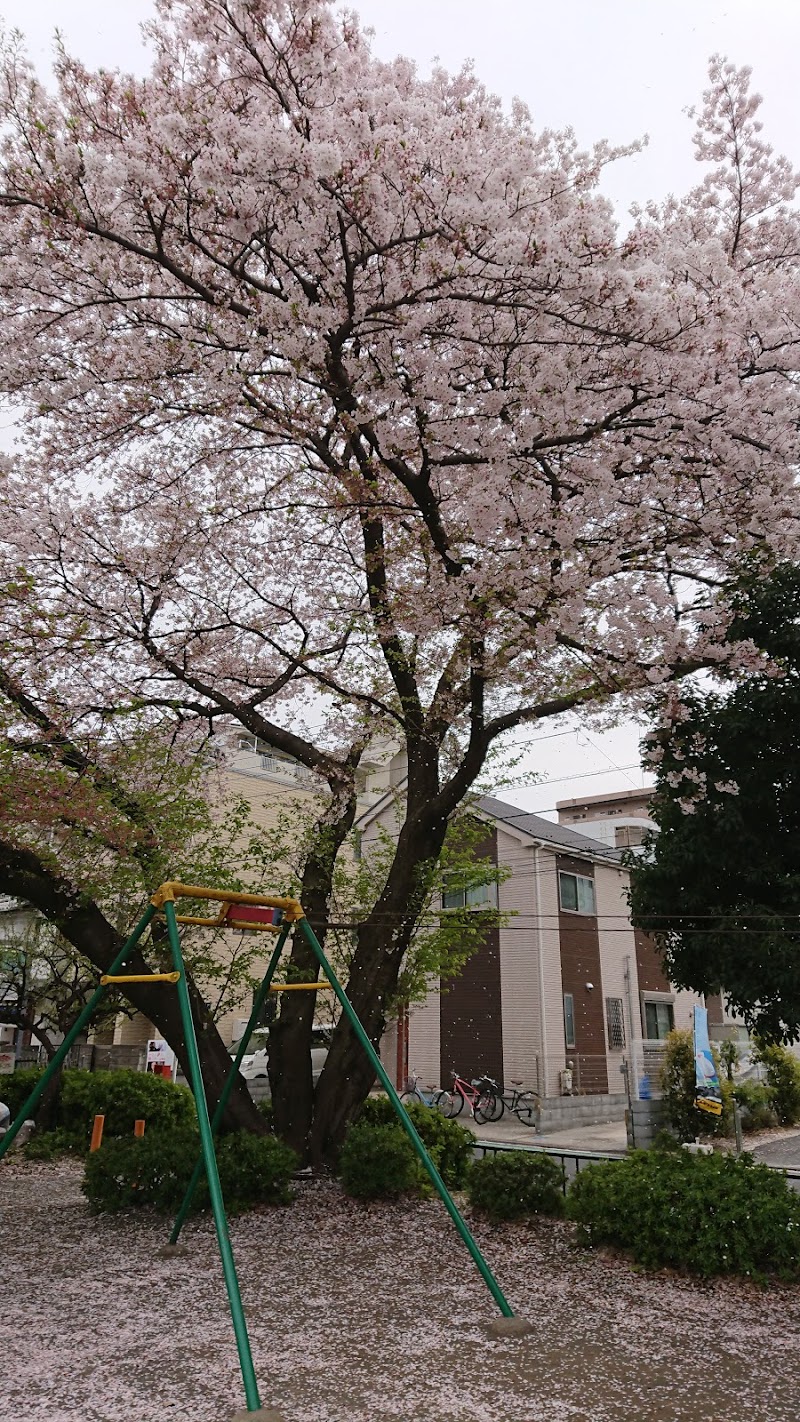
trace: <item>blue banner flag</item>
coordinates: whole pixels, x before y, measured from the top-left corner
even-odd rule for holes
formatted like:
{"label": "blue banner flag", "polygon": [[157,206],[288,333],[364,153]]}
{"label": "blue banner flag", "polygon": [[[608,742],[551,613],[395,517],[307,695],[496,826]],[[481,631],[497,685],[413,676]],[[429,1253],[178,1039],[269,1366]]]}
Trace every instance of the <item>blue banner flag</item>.
{"label": "blue banner flag", "polygon": [[706,1008],[695,1006],[694,1011],[695,1097],[696,1104],[699,1109],[718,1116],[722,1114],[722,1098],[719,1078],[711,1050],[708,1032],[708,1017]]}

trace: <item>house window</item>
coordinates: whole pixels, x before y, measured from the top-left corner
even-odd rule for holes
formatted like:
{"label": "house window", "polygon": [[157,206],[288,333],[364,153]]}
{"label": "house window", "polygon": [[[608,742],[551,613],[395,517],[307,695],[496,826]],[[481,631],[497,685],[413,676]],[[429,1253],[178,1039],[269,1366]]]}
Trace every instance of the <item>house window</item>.
{"label": "house window", "polygon": [[660,1001],[646,1001],[644,1005],[645,1013],[645,1037],[649,1040],[664,1040],[674,1027],[674,1011],[672,1002]]}
{"label": "house window", "polygon": [[574,1048],[576,1044],[575,1035],[575,1025],[574,998],[573,994],[564,994],[564,1018],[565,1044],[567,1048]]}
{"label": "house window", "polygon": [[444,891],[442,895],[442,908],[447,909],[457,909],[466,907],[483,909],[497,907],[497,884],[493,882],[473,885],[469,887],[451,888]]}
{"label": "house window", "polygon": [[580,875],[559,871],[559,897],[562,910],[589,915],[595,915],[595,892],[593,879]]}
{"label": "house window", "polygon": [[622,1050],[625,1046],[625,1029],[622,999],[608,997],[606,1001],[606,1012],[608,1036],[608,1045],[610,1050]]}

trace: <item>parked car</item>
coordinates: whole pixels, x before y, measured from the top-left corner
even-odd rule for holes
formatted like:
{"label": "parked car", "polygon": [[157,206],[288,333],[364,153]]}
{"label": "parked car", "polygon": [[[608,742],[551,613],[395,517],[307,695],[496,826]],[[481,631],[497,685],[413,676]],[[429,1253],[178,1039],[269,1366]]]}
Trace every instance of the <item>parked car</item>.
{"label": "parked car", "polygon": [[[315,1026],[312,1030],[311,1058],[313,1079],[315,1084],[321,1074],[328,1052],[331,1032],[331,1028],[323,1026]],[[240,1074],[247,1080],[267,1079],[268,1075],[268,1047],[264,1047],[244,1056],[240,1066]]]}

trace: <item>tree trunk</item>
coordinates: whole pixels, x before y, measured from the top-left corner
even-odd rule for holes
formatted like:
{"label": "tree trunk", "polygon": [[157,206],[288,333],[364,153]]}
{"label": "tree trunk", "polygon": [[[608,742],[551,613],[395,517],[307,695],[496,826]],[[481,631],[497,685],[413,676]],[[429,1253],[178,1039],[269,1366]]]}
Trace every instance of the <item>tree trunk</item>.
{"label": "tree trunk", "polygon": [[36,1113],[37,1130],[42,1131],[48,1131],[53,1129],[59,1124],[58,1113],[58,1108],[61,1090],[63,1073],[63,1063],[55,1072],[48,1083],[40,1100]]}
{"label": "tree trunk", "polygon": [[[270,1027],[268,1067],[273,1102],[275,1130],[298,1154],[304,1162],[308,1159],[308,1149],[314,1111],[314,1090],[311,1057],[311,1036],[316,1005],[314,993],[290,992],[281,995],[280,1014]],[[327,920],[336,857],[352,826],[356,809],[355,795],[349,790],[332,824],[328,815],[317,828],[315,846],[305,865],[300,897],[307,918],[321,944],[325,943]],[[318,980],[320,970],[317,960],[303,933],[296,929],[293,934],[288,973],[289,980],[311,982]]]}
{"label": "tree trunk", "polygon": [[[410,813],[402,829],[385,889],[367,919],[359,926],[357,947],[351,965],[346,992],[365,1031],[377,1052],[386,1024],[385,1011],[397,985],[399,972],[427,891],[420,879],[420,865],[439,859],[448,823],[432,810],[431,796],[418,814]],[[338,1021],[324,1069],[316,1090],[310,1148],[311,1163],[317,1166],[334,1166],[348,1126],[374,1084],[375,1070],[344,1015]]]}

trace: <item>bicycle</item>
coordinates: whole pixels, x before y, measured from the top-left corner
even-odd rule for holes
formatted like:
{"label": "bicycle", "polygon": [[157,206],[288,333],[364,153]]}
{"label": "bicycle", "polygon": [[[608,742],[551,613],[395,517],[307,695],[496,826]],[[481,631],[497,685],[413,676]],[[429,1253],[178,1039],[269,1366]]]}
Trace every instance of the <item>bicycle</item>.
{"label": "bicycle", "polygon": [[453,1071],[453,1087],[450,1091],[442,1090],[437,1105],[442,1114],[451,1119],[459,1115],[466,1102],[469,1106],[470,1114],[479,1124],[499,1120],[505,1107],[497,1082],[486,1076],[471,1081],[461,1078]]}
{"label": "bicycle", "polygon": [[538,1117],[539,1099],[535,1093],[530,1091],[519,1091],[522,1081],[512,1082],[512,1090],[502,1092],[502,1098],[505,1108],[510,1112],[516,1115],[521,1124],[536,1130]]}
{"label": "bicycle", "polygon": [[416,1103],[421,1104],[430,1110],[439,1107],[440,1097],[444,1094],[439,1087],[425,1089],[419,1085],[419,1076],[413,1073],[407,1080],[405,1091],[400,1095],[400,1099],[404,1106]]}

